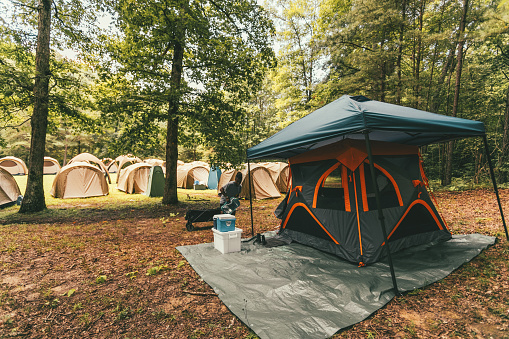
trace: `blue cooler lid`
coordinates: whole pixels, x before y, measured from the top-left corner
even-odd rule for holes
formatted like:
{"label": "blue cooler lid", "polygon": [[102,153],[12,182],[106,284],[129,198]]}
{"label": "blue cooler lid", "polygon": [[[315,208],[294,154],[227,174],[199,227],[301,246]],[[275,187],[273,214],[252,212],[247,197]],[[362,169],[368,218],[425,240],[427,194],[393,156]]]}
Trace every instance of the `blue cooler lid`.
{"label": "blue cooler lid", "polygon": [[233,215],[229,214],[220,214],[218,215],[214,215],[213,218],[224,220],[230,220],[235,219],[237,218]]}

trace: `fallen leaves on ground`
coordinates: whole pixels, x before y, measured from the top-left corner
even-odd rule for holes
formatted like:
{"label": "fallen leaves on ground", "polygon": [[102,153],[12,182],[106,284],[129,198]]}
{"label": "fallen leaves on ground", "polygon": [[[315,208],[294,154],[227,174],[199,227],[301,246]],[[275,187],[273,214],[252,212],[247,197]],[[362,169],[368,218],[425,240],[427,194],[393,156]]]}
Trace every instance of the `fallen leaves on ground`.
{"label": "fallen leaves on ground", "polygon": [[[257,337],[231,313],[207,284],[203,282],[175,247],[214,241],[210,223],[197,223],[193,232],[186,231],[184,216],[187,209],[216,208],[217,201],[201,201],[199,193],[194,193],[194,198],[175,206],[154,205],[138,209],[106,209],[102,206],[90,204],[71,214],[45,213],[34,215],[20,215],[0,222],[0,337],[51,338],[251,338]],[[427,337],[490,338],[507,338],[509,331],[509,281],[508,276],[509,250],[494,193],[488,189],[462,192],[440,192],[436,194],[442,215],[453,233],[478,233],[497,236],[498,242],[472,261],[439,282],[396,298],[365,320],[336,334],[334,338],[423,338]],[[277,229],[278,223],[272,212],[282,198],[253,202],[254,233]],[[251,217],[249,203],[245,201],[237,212],[237,225],[244,230],[243,237],[251,236]],[[505,210],[509,210],[509,191],[501,190]],[[60,206],[52,206],[50,212],[56,212]]]}

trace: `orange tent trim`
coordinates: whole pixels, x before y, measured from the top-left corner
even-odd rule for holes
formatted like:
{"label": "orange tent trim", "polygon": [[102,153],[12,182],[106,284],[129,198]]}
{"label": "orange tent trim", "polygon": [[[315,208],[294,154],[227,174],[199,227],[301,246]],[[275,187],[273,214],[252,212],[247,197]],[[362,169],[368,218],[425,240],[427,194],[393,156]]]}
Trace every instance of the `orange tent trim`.
{"label": "orange tent trim", "polygon": [[283,229],[285,228],[288,221],[291,215],[296,207],[301,206],[305,208],[306,210],[320,226],[335,243],[339,245],[339,243],[327,230],[313,214],[305,204],[301,203],[295,203],[292,207],[290,211],[287,216],[283,225]]}
{"label": "orange tent trim", "polygon": [[365,212],[369,211],[369,209],[367,197],[367,192],[366,187],[364,166],[362,164],[359,168],[360,176],[361,191],[363,206],[363,211]]}
{"label": "orange tent trim", "polygon": [[314,194],[312,207],[315,208],[316,208],[318,192],[320,187],[324,183],[327,176],[331,173],[337,168],[339,167],[340,163],[338,162],[326,171],[319,179],[315,188]]}
{"label": "orange tent trim", "polygon": [[[374,167],[381,171],[383,174],[387,176],[393,185],[395,189],[398,199],[400,206],[403,206],[403,203],[400,191],[398,186],[395,180],[385,169],[378,165],[379,164],[374,163]],[[369,164],[369,161],[367,160],[364,161]]]}
{"label": "orange tent trim", "polygon": [[344,191],[345,207],[345,211],[347,212],[351,212],[351,207],[349,191],[348,180],[347,168],[344,165],[342,168],[342,184]]}
{"label": "orange tent trim", "polygon": [[355,196],[356,205],[355,203],[356,209],[356,215],[358,226],[359,243],[360,249],[360,254],[363,255],[362,238],[361,234],[360,219],[358,204],[358,200],[356,184],[355,175],[353,175],[353,180]]}
{"label": "orange tent trim", "polygon": [[[390,238],[394,233],[397,229],[406,216],[414,205],[419,204],[420,204],[427,208],[427,209],[435,221],[440,230],[444,230],[440,222],[435,214],[432,210],[430,206],[423,200],[422,199],[418,199],[414,201],[413,201],[398,222],[395,227],[392,231],[388,236],[387,239],[391,239]],[[381,246],[385,246],[385,242],[384,241]]]}

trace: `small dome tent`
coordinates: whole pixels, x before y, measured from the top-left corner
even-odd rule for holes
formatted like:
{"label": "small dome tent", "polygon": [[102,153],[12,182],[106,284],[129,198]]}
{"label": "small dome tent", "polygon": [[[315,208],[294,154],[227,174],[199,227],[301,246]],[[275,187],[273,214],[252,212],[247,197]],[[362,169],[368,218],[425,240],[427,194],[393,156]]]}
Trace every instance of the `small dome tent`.
{"label": "small dome tent", "polygon": [[218,182],[217,189],[218,193],[220,189],[220,188],[224,186],[226,184],[231,181],[234,181],[237,170],[235,169],[230,169],[222,172]]}
{"label": "small dome tent", "polygon": [[109,191],[108,184],[103,172],[97,167],[91,164],[84,162],[74,162],[63,167],[54,179],[52,188],[50,192],[51,195],[56,198],[82,198],[109,195]]}
{"label": "small dome tent", "polygon": [[100,159],[93,155],[87,152],[79,154],[71,159],[66,165],[78,162],[83,162],[90,163],[97,166],[104,174],[106,177],[109,183],[111,183],[111,178],[110,178],[108,170],[104,164]]}
{"label": "small dome tent", "polygon": [[24,161],[16,157],[10,156],[6,156],[8,157],[1,158],[0,161],[0,167],[6,170],[12,175],[24,175],[28,174],[28,170],[26,165]]}
{"label": "small dome tent", "polygon": [[6,169],[0,168],[0,208],[7,207],[12,205],[16,203],[17,199],[21,194],[20,190],[14,178]]}
{"label": "small dome tent", "polygon": [[194,182],[197,181],[207,183],[209,174],[209,169],[208,164],[201,162],[191,162],[177,167],[177,187],[182,188],[193,188]]}
{"label": "small dome tent", "polygon": [[166,172],[166,161],[159,159],[146,159],[142,162],[147,163],[153,166],[157,166],[161,167],[161,168],[163,172],[163,176]]}
{"label": "small dome tent", "polygon": [[[252,181],[252,185],[251,190],[254,199],[260,199],[276,198],[281,196],[281,195],[275,184],[268,169],[261,165],[254,164],[250,166],[251,175]],[[248,168],[245,168],[240,171],[243,175],[242,186],[240,197],[249,199],[250,195],[249,186],[247,183],[249,182],[247,178],[248,172]]]}
{"label": "small dome tent", "polygon": [[261,165],[269,170],[278,190],[285,193],[287,192],[287,187],[289,175],[289,165],[284,162],[263,162],[256,165]]}
{"label": "small dome tent", "polygon": [[[109,158],[104,158],[101,160],[104,165],[107,169],[108,173],[116,173],[117,171],[117,167],[113,159]],[[112,165],[115,165],[110,168],[110,165],[114,164]]]}
{"label": "small dome tent", "polygon": [[[281,196],[274,182],[268,169],[258,164],[251,164],[250,168],[251,170],[251,176],[253,179],[253,183],[251,188],[254,199],[263,199],[280,197]],[[248,173],[247,164],[245,164],[240,171],[238,170],[232,169],[222,172],[217,189],[218,190],[230,181],[234,181],[237,172],[241,172],[243,177],[242,180],[242,189],[239,197],[249,199],[249,187],[246,180],[247,174]]]}
{"label": "small dome tent", "polygon": [[152,165],[145,163],[137,163],[129,166],[123,169],[120,176],[118,180],[117,189],[129,194],[134,194],[143,193],[147,190],[150,172]]}
{"label": "small dome tent", "polygon": [[58,161],[55,159],[54,158],[45,156],[44,159],[43,173],[44,175],[57,174],[61,167]]}
{"label": "small dome tent", "polygon": [[[117,184],[119,183],[119,179],[122,174],[121,172],[127,167],[133,164],[140,163],[143,161],[139,158],[130,154],[126,155],[122,155],[117,157],[114,162],[115,163],[117,164]],[[111,167],[114,164],[112,163]]]}
{"label": "small dome tent", "polygon": [[161,166],[165,163],[163,160],[159,159],[146,159],[142,162],[152,165]]}

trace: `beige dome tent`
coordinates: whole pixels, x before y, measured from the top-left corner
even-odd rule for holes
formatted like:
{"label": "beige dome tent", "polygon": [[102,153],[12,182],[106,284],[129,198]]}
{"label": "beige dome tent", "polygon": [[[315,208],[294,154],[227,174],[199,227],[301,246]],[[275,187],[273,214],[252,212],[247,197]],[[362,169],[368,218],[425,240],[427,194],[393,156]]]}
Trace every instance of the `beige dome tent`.
{"label": "beige dome tent", "polygon": [[108,173],[116,173],[118,168],[117,165],[113,159],[109,158],[103,158],[101,161],[107,169],[108,171]]}
{"label": "beige dome tent", "polygon": [[221,187],[222,187],[226,184],[231,181],[234,181],[237,170],[235,169],[230,169],[221,173],[221,175],[218,184],[217,191],[219,192]]}
{"label": "beige dome tent", "polygon": [[66,165],[78,162],[84,162],[89,163],[95,165],[103,172],[107,179],[110,184],[111,182],[111,178],[110,178],[108,170],[104,164],[100,159],[93,155],[87,152],[79,154],[71,159]]}
{"label": "beige dome tent", "polygon": [[[254,199],[263,199],[280,197],[281,196],[272,178],[269,170],[263,166],[258,164],[251,164],[250,167],[253,180],[252,190]],[[249,198],[249,188],[248,181],[246,181],[247,171],[248,173],[247,165],[243,165],[243,169],[239,171],[234,169],[227,170],[222,173],[219,181],[217,189],[219,193],[220,188],[230,181],[234,181],[236,173],[241,172],[243,176],[242,183],[242,190],[240,194],[240,198]]]}
{"label": "beige dome tent", "polygon": [[159,159],[146,159],[142,162],[147,163],[153,166],[160,166],[164,175],[166,172],[166,161]]}
{"label": "beige dome tent", "polygon": [[55,159],[54,158],[45,156],[44,159],[43,174],[47,175],[52,174],[57,174],[61,167],[58,161]]}
{"label": "beige dome tent", "polygon": [[118,173],[118,164],[114,161],[110,163],[107,168],[108,168],[108,172],[111,173]]}
{"label": "beige dome tent", "polygon": [[28,170],[26,165],[23,160],[20,159],[16,157],[11,156],[7,156],[5,157],[0,159],[0,167],[6,170],[12,175],[24,175],[28,174]]}
{"label": "beige dome tent", "polygon": [[129,166],[123,169],[120,176],[118,180],[117,189],[125,192],[131,194],[139,193],[143,193],[147,190],[150,171],[152,165],[145,163],[137,163]]}
{"label": "beige dome tent", "polygon": [[[251,175],[253,183],[252,184],[251,190],[254,199],[259,199],[276,198],[281,196],[279,191],[268,169],[260,165],[252,164],[250,167]],[[243,198],[249,199],[249,187],[247,178],[248,170],[249,169],[245,168],[240,171],[243,175],[242,186],[242,190],[239,196]]]}
{"label": "beige dome tent", "polygon": [[139,158],[130,154],[127,155],[124,155],[118,156],[112,164],[111,167],[115,162],[117,165],[117,184],[119,183],[119,179],[122,174],[122,170],[129,166],[133,164],[140,163],[143,161]]}
{"label": "beige dome tent", "polygon": [[193,188],[194,182],[197,181],[207,183],[209,174],[209,168],[208,164],[201,162],[191,162],[177,167],[177,187],[182,188]]}
{"label": "beige dome tent", "polygon": [[287,163],[283,162],[265,162],[261,163],[254,164],[262,166],[266,168],[270,171],[271,176],[277,187],[280,192],[286,193],[287,189],[289,174],[289,167]]}
{"label": "beige dome tent", "polygon": [[152,165],[160,166],[162,167],[165,163],[165,161],[160,159],[146,159],[142,162]]}
{"label": "beige dome tent", "polygon": [[20,190],[13,176],[6,170],[0,167],[0,208],[5,207],[12,205],[16,203],[17,199],[21,194]]}
{"label": "beige dome tent", "polygon": [[82,198],[108,195],[109,189],[103,172],[97,167],[91,164],[84,162],[74,162],[63,167],[54,179],[52,188],[50,192],[51,195],[56,198]]}

